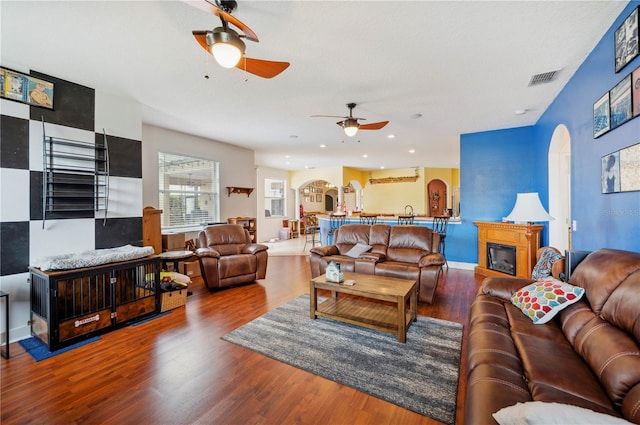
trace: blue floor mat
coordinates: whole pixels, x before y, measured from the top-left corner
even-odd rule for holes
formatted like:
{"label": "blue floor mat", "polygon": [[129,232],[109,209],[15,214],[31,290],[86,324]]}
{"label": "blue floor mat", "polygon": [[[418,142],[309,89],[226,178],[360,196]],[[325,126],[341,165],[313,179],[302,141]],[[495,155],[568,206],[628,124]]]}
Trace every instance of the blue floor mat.
{"label": "blue floor mat", "polygon": [[32,356],[36,362],[49,358],[95,341],[100,340],[99,336],[95,336],[55,351],[49,351],[48,347],[43,342],[36,338],[32,337],[18,341],[21,346]]}

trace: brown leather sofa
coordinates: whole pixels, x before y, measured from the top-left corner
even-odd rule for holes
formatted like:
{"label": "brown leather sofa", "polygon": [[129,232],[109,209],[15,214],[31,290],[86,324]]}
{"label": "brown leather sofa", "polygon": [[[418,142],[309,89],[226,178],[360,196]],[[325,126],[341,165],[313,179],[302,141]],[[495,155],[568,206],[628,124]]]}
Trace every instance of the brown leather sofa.
{"label": "brown leather sofa", "polygon": [[252,282],[258,279],[264,279],[266,275],[268,256],[266,245],[252,243],[250,234],[243,226],[236,224],[220,224],[209,226],[198,234],[199,247],[196,251],[200,264],[204,282],[208,289],[212,290]]}
{"label": "brown leather sofa", "polygon": [[[320,276],[325,272],[328,261],[340,263],[342,271],[416,280],[418,284],[418,298],[420,302],[432,303],[434,298],[440,272],[445,261],[443,256],[439,252],[439,235],[427,227],[414,225],[392,226],[385,224],[345,224],[335,231],[332,245],[313,247],[310,252],[310,262],[312,277]],[[355,258],[346,254],[359,243],[371,246],[371,249],[359,255]]]}
{"label": "brown leather sofa", "polygon": [[[545,324],[535,324],[510,302],[510,296],[533,280],[503,277],[490,277],[485,279],[471,308],[467,355],[467,370],[465,424],[495,424],[493,413],[520,402],[530,406],[539,404],[530,401],[544,402],[543,409],[557,406],[569,410],[574,409],[571,405],[622,418],[640,425],[640,253],[608,249],[600,249],[589,254],[573,271],[568,283],[585,289],[582,298],[560,311],[555,317]],[[501,412],[516,410],[507,408]]]}

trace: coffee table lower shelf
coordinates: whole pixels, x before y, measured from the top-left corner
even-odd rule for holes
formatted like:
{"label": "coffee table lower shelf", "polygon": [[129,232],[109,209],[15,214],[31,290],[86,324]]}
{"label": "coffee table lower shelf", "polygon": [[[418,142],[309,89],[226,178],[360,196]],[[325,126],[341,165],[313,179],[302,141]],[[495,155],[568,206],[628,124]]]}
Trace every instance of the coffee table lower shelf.
{"label": "coffee table lower shelf", "polygon": [[[398,331],[398,308],[394,306],[375,303],[353,298],[339,297],[341,298],[330,298],[318,305],[315,314],[319,316],[363,327],[386,332],[397,335]],[[407,329],[413,320],[410,310],[405,313],[405,321]]]}

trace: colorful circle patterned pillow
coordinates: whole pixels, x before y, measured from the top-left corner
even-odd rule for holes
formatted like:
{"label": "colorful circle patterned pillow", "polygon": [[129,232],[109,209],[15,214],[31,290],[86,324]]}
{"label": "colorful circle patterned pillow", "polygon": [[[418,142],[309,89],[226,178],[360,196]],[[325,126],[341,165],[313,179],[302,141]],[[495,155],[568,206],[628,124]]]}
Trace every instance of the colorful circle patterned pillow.
{"label": "colorful circle patterned pillow", "polygon": [[518,290],[511,298],[512,304],[517,307],[536,324],[542,324],[546,323],[550,320],[560,311],[566,307],[578,301],[584,294],[584,289],[552,278],[541,279]]}

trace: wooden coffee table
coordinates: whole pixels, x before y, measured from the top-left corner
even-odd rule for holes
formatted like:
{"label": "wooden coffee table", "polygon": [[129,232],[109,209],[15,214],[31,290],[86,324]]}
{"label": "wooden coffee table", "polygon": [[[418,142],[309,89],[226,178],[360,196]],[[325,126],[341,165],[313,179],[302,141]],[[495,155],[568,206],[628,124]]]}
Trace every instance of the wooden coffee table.
{"label": "wooden coffee table", "polygon": [[[325,274],[310,280],[310,316],[312,320],[320,316],[372,329],[391,333],[397,335],[399,342],[406,343],[406,332],[412,322],[417,320],[417,281],[363,274],[344,272],[344,280],[355,280],[355,286],[327,282]],[[324,289],[332,292],[332,297],[318,305],[317,296],[317,289]],[[356,297],[339,297],[339,294],[349,294]],[[367,301],[367,299],[381,300],[387,303]]]}

